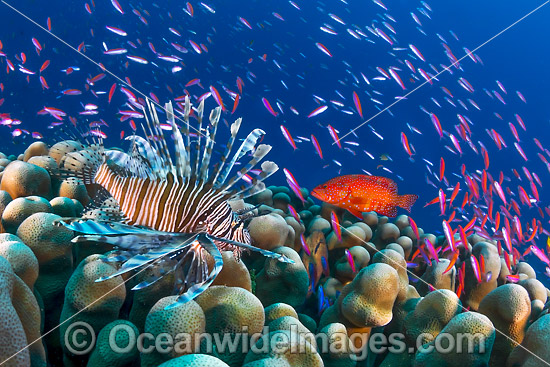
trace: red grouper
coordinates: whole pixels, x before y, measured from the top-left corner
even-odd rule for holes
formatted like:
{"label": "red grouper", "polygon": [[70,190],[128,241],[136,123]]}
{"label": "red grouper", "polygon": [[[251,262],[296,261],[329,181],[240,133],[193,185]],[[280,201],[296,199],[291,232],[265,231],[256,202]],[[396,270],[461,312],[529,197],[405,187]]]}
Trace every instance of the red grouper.
{"label": "red grouper", "polygon": [[405,208],[408,212],[419,196],[415,195],[397,195],[397,184],[390,178],[357,174],[355,175],[346,175],[334,178],[315,188],[310,194],[320,200],[348,210],[354,215],[360,218],[362,212],[374,211],[379,214],[391,217],[395,217],[397,213],[397,207]]}

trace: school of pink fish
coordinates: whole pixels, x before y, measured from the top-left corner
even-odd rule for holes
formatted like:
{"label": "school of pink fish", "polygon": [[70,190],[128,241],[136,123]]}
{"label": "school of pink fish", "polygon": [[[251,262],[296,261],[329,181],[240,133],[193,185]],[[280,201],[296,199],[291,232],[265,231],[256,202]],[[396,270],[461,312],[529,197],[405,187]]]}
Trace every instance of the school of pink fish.
{"label": "school of pink fish", "polygon": [[[329,11],[324,4],[318,6],[319,17],[303,20],[302,7],[310,6],[304,1],[279,2],[270,14],[224,15],[207,2],[186,2],[182,8],[166,11],[162,6],[111,0],[112,16],[108,25],[95,18],[96,1],[88,0],[81,3],[81,12],[90,18],[91,29],[82,31],[82,41],[74,48],[95,62],[79,58],[63,63],[53,52],[75,53],[42,31],[23,46],[0,37],[0,125],[9,128],[13,138],[43,139],[47,131],[28,131],[19,113],[9,110],[11,97],[3,79],[15,78],[19,84],[44,91],[33,113],[53,131],[66,123],[74,126],[86,120],[91,135],[116,141],[133,132],[143,120],[144,97],[157,102],[173,99],[177,111],[183,111],[184,95],[191,95],[194,105],[203,100],[223,108],[224,122],[245,109],[259,109],[267,125],[279,126],[281,148],[287,141],[289,152],[302,160],[315,160],[323,168],[342,173],[361,160],[364,174],[400,178],[405,173],[391,170],[396,161],[411,163],[417,181],[423,180],[434,195],[420,198],[440,214],[442,229],[454,254],[458,253],[457,244],[474,232],[484,238],[497,240],[500,253],[513,257],[507,264],[511,272],[514,265],[527,256],[549,266],[548,256],[550,248],[543,237],[549,235],[547,218],[550,214],[550,206],[541,199],[544,176],[550,174],[550,152],[535,135],[534,121],[525,120],[527,97],[500,79],[485,85],[469,75],[484,69],[482,57],[464,46],[456,33],[449,30],[433,31],[428,25],[436,11],[424,1],[415,1],[409,17],[401,19],[392,15],[392,5],[376,0],[369,4],[372,15],[361,24],[352,18],[345,0]],[[325,76],[333,92],[307,90],[308,78],[318,77],[303,71],[287,71],[300,66],[306,55],[289,51],[278,41],[271,50],[255,48],[253,41],[242,43],[238,63],[229,65],[217,57],[226,76],[225,80],[209,80],[207,71],[213,69],[211,54],[224,45],[216,40],[222,32],[249,40],[253,31],[281,36],[289,21],[315,23],[316,32],[302,38],[322,69],[344,68],[345,76]],[[369,64],[354,65],[346,61],[346,52],[340,41],[355,41],[356,48],[381,51],[391,58],[370,59]],[[409,104],[408,93],[416,89],[426,102],[418,106],[424,118],[414,121],[394,117],[393,106]],[[293,168],[283,170],[293,192],[304,201],[299,183],[307,173]],[[46,32],[62,34],[61,19],[57,23],[55,14],[41,15],[38,21]],[[499,160],[509,160],[509,168],[493,167],[490,158],[498,155]],[[146,36],[158,16],[165,29],[155,29],[155,38]],[[268,84],[262,73],[277,76],[277,86]],[[471,255],[472,268],[480,275],[480,260]],[[308,94],[304,103],[297,105],[293,93]],[[108,126],[116,127],[120,135],[109,137],[105,131]],[[191,30],[199,24],[213,24],[206,32]],[[482,119],[480,113],[492,109],[493,120]],[[426,243],[426,251],[437,259],[438,251]],[[118,110],[118,122],[108,112],[111,105]],[[527,145],[536,147],[536,156],[526,155]],[[125,72],[142,74],[142,80],[130,79]],[[385,133],[381,120],[392,125],[392,131]],[[197,73],[195,66],[204,63],[206,72]],[[386,144],[397,147],[388,156]],[[417,33],[402,31],[404,27]]]}

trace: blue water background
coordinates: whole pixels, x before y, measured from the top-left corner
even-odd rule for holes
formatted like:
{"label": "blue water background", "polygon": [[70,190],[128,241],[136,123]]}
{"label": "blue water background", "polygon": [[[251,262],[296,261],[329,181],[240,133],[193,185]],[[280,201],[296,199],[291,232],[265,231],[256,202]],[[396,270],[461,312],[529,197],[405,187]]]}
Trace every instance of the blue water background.
{"label": "blue water background", "polygon": [[[241,136],[257,126],[268,132],[263,142],[274,146],[269,158],[292,172],[301,186],[310,189],[337,175],[368,172],[397,180],[400,193],[414,193],[420,195],[412,213],[418,224],[426,230],[441,234],[441,218],[437,204],[423,209],[424,204],[437,196],[437,189],[427,184],[424,158],[432,162],[437,174],[440,156],[447,162],[446,175],[452,188],[458,180],[465,191],[464,180],[453,176],[464,163],[470,173],[483,168],[483,161],[460,139],[464,154],[461,159],[443,147],[451,144],[449,139],[440,140],[427,115],[418,106],[437,114],[445,130],[456,135],[457,113],[466,114],[474,123],[472,140],[482,140],[491,158],[490,173],[497,179],[500,171],[513,180],[510,186],[516,192],[517,182],[510,169],[524,166],[537,173],[543,182],[547,181],[549,173],[536,154],[540,150],[532,143],[535,136],[546,146],[550,140],[548,106],[550,72],[546,64],[550,54],[547,23],[550,7],[545,7],[477,51],[485,66],[476,64],[466,57],[461,63],[464,72],[453,69],[454,74],[442,73],[434,85],[426,85],[398,104],[369,123],[385,140],[379,140],[367,124],[343,140],[357,142],[359,147],[344,143],[355,155],[334,145],[326,127],[329,123],[343,135],[378,112],[368,93],[386,106],[405,93],[393,80],[373,81],[373,77],[382,75],[374,68],[396,66],[409,91],[425,81],[421,79],[411,83],[409,70],[391,54],[393,48],[415,44],[428,62],[412,59],[410,50],[393,53],[432,73],[429,62],[441,70],[440,64],[450,65],[436,32],[443,36],[457,58],[465,55],[463,47],[473,50],[543,2],[539,1],[430,1],[431,20],[418,12],[421,1],[384,1],[388,11],[370,1],[295,1],[302,9],[297,11],[288,1],[207,1],[215,15],[193,0],[194,18],[186,15],[183,1],[141,2],[119,0],[126,14],[119,14],[108,0],[96,0],[91,15],[86,12],[83,2],[52,1],[44,2],[23,0],[12,4],[44,27],[49,16],[53,24],[52,32],[74,47],[84,42],[87,55],[121,78],[129,77],[134,87],[146,94],[152,92],[163,102],[182,95],[185,83],[199,77],[204,90],[195,85],[186,89],[196,97],[206,92],[211,84],[219,91],[228,110],[222,117],[230,123],[237,117],[243,116]],[[0,82],[4,84],[4,103],[0,111],[24,122],[18,128],[41,132],[50,144],[60,139],[59,129],[47,129],[53,118],[35,114],[45,106],[60,108],[75,117],[87,102],[99,105],[99,115],[79,118],[80,125],[103,118],[108,124],[106,146],[121,146],[120,131],[130,132],[128,122],[120,122],[117,112],[127,99],[118,89],[109,105],[105,94],[97,98],[85,90],[85,79],[101,73],[100,68],[0,3],[0,39],[7,57],[15,64],[16,70],[7,75],[5,58],[0,58]],[[12,128],[0,126],[0,151],[18,154],[33,140],[28,136],[11,139]],[[36,74],[29,77],[18,71],[15,55],[23,52],[27,55],[26,68],[36,72],[47,58],[52,62],[43,74],[51,88],[43,92]],[[396,43],[392,46],[368,32],[365,27],[372,24],[391,34],[381,23],[384,12],[390,14],[397,22],[386,21],[397,30]],[[299,142],[295,152],[281,134],[280,125],[285,125],[294,137],[316,135],[326,157],[321,161],[310,142]],[[150,63],[144,66],[127,60],[124,56],[103,56],[103,41],[111,48],[126,47],[130,54],[146,58]],[[454,107],[444,101],[441,86],[448,87],[457,99],[473,98],[481,109]],[[235,115],[230,114],[233,102],[221,86],[237,92],[236,79],[239,75],[245,81],[244,94]],[[157,59],[148,46],[150,41],[158,52],[181,57],[185,67],[175,74],[170,71],[174,64]],[[524,162],[514,148],[508,122],[514,122],[530,162]],[[400,144],[400,132],[405,132],[417,152],[412,163]],[[500,152],[484,130],[494,128],[502,135],[508,146]],[[329,109],[317,117],[307,118],[308,114],[320,105],[312,95],[326,99]],[[122,84],[108,75],[91,88],[96,91],[108,91],[113,83]],[[358,27],[373,40],[375,44],[353,38],[345,29]],[[276,101],[280,101],[284,112],[275,117],[268,113],[261,101],[266,97],[277,112]],[[488,97],[482,88],[499,91],[507,101],[506,105]],[[364,119],[357,114],[352,99],[353,90],[357,92],[362,102]],[[522,222],[539,217],[536,209],[522,208]],[[207,45],[209,52],[194,53],[188,39]],[[475,87],[472,95],[459,86],[457,79],[462,76]],[[106,30],[105,25],[120,27],[129,34],[122,38]],[[353,115],[344,114],[331,103],[331,99],[340,100]],[[411,16],[411,10],[421,19],[426,36],[419,32]],[[282,170],[266,183],[286,185]],[[82,89],[83,95],[66,97],[61,91],[70,88]],[[36,37],[44,47],[40,57],[35,52],[31,37]],[[520,114],[528,127],[525,133],[514,120],[514,113]],[[339,35],[329,35],[319,29],[325,23],[332,25]],[[334,56],[329,58],[315,46],[316,41],[324,44]],[[176,42],[190,50],[185,55],[171,47],[169,42]],[[539,187],[542,208],[548,203],[548,191]],[[149,12],[145,26],[132,11]],[[59,70],[76,65],[80,70],[67,75]],[[329,12],[339,16],[347,25],[342,25],[330,18]],[[420,136],[407,129],[407,122],[423,132]],[[522,92],[528,103],[524,104],[516,95],[516,89]],[[507,88],[507,96],[498,89],[497,79]],[[138,42],[142,43],[135,51],[125,41]],[[180,38],[167,30],[171,26],[182,33]],[[244,17],[254,29],[246,28],[238,17]],[[207,110],[216,106],[214,99],[208,98]],[[521,185],[529,192],[529,184],[523,175]],[[371,81],[370,86],[360,77],[362,71]],[[379,160],[382,154],[391,156],[391,161]],[[540,260],[529,258],[542,271]],[[547,236],[540,236],[539,245],[543,247]],[[291,105],[299,111],[298,117],[290,111]],[[272,12],[280,14],[286,21],[276,19]],[[435,106],[430,97],[436,98],[442,107]],[[496,118],[492,112],[499,112],[504,121]],[[362,150],[370,152],[376,159],[370,159]],[[454,31],[460,40],[454,39],[449,30]],[[219,134],[228,136],[225,126]],[[381,164],[393,172],[382,171]],[[429,179],[439,186],[435,176]],[[462,201],[462,190],[456,200]],[[547,217],[541,221],[548,227]],[[373,94],[374,89],[384,95]]]}

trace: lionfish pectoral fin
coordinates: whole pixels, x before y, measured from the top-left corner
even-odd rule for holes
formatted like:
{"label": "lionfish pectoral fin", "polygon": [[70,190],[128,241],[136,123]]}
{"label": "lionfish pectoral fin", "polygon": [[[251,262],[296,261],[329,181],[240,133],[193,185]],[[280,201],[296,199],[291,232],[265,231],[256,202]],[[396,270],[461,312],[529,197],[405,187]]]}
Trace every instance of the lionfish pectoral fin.
{"label": "lionfish pectoral fin", "polygon": [[161,259],[179,252],[182,252],[194,242],[197,236],[193,236],[180,243],[175,246],[170,246],[167,248],[160,248],[151,250],[144,254],[138,254],[127,260],[118,271],[108,276],[97,278],[95,282],[99,282],[110,279],[145,266],[152,266],[155,261],[160,261]]}
{"label": "lionfish pectoral fin", "polygon": [[210,235],[207,236],[214,240],[225,242],[234,246],[238,247],[252,251],[257,252],[267,257],[276,259],[281,262],[290,263],[294,263],[294,261],[285,256],[285,255],[266,250],[247,244],[236,241],[226,239],[222,238],[218,238]]}
{"label": "lionfish pectoral fin", "polygon": [[103,147],[101,144],[87,147],[81,150],[70,152],[64,155],[63,159],[60,163],[60,169],[63,177],[75,177],[81,180],[85,184],[90,184],[95,183],[95,175],[101,165],[105,160],[105,156]]}
{"label": "lionfish pectoral fin", "polygon": [[[180,306],[192,300],[205,291],[213,282],[222,269],[223,265],[223,258],[218,248],[213,241],[214,238],[205,234],[199,234],[196,238],[197,243],[201,246],[192,247],[191,251],[194,251],[194,255],[192,262],[192,264],[186,277],[184,286],[193,283],[185,292],[178,297],[174,303],[165,307],[165,310]],[[200,253],[202,248],[214,258],[214,266],[210,273],[206,275],[207,269],[206,264]],[[220,240],[227,242],[224,238]]]}
{"label": "lionfish pectoral fin", "polygon": [[134,291],[139,290],[145,288],[155,283],[159,280],[162,279],[163,275],[156,275],[154,276],[149,278],[145,281],[143,281],[134,286],[134,287],[130,289]]}
{"label": "lionfish pectoral fin", "polygon": [[104,221],[100,221],[92,219],[68,217],[59,219],[53,222],[55,225],[64,226],[69,229],[82,234],[87,235],[119,236],[126,235],[135,235],[144,234],[157,235],[162,233],[162,232],[140,227],[128,225],[120,222]]}

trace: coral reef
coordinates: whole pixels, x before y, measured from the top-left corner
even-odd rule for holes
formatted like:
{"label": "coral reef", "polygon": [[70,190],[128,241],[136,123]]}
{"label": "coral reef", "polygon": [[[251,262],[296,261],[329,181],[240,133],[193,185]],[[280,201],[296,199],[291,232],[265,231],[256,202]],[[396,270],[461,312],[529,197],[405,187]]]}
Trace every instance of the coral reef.
{"label": "coral reef", "polygon": [[[177,274],[168,273],[146,288],[138,285],[158,275],[158,269],[149,268],[97,282],[117,271],[115,247],[108,243],[96,244],[73,240],[75,233],[56,223],[63,217],[78,217],[94,195],[94,188],[72,177],[60,177],[58,166],[67,155],[82,148],[79,143],[67,141],[50,148],[43,144],[32,144],[19,161],[5,159],[0,194],[0,264],[2,323],[0,358],[5,359],[20,350],[6,365],[21,366],[188,366],[350,366],[456,366],[536,366],[539,361],[528,350],[545,359],[549,359],[547,331],[549,324],[548,290],[521,254],[509,255],[497,243],[468,232],[466,240],[455,233],[457,252],[453,252],[445,236],[426,233],[404,214],[393,220],[370,211],[359,218],[329,204],[315,205],[303,189],[304,202],[286,187],[271,187],[245,200],[232,203],[234,210],[250,210],[251,216],[245,223],[255,246],[287,256],[292,264],[245,251],[238,258],[233,251],[222,251],[223,268],[205,292],[181,306],[171,307],[177,297],[173,292]],[[95,344],[84,354],[74,353],[72,341],[92,341],[71,334],[70,326],[79,321],[91,327]],[[366,353],[372,339],[400,334],[405,349]],[[461,354],[448,340],[464,333],[476,334],[479,339],[471,353]],[[136,339],[141,332],[153,336],[138,349]],[[204,253],[209,271],[214,268],[214,257]],[[112,342],[125,353],[113,352]],[[444,354],[435,345],[450,349]]]}

